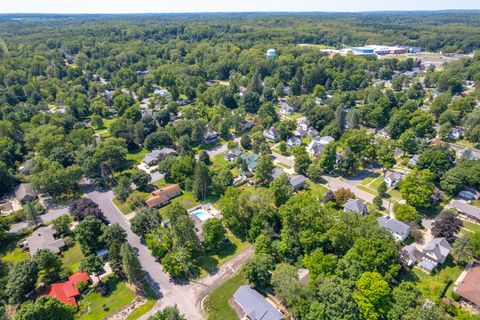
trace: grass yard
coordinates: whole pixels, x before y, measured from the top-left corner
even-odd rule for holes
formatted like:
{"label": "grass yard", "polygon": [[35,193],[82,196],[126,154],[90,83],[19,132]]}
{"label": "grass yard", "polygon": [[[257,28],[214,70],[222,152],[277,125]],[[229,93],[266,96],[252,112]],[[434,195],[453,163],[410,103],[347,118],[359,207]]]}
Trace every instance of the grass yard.
{"label": "grass yard", "polygon": [[378,195],[378,193],[370,188],[359,184],[359,185],[355,186],[359,189],[374,196]]}
{"label": "grass yard", "polygon": [[[93,320],[102,319],[109,315],[114,313],[127,305],[135,299],[135,292],[125,286],[126,285],[115,277],[110,277],[106,280],[109,287],[109,294],[106,296],[102,296],[96,292],[92,292],[82,297],[79,303],[81,309],[85,310],[85,313],[79,317],[79,319],[86,320]],[[107,311],[104,310],[104,304],[107,308]]]}
{"label": "grass yard", "polygon": [[77,242],[75,245],[64,252],[63,251],[62,258],[63,268],[64,270],[68,270],[69,273],[74,273],[78,271],[79,271],[81,261],[84,257],[81,251],[80,246]]}
{"label": "grass yard", "polygon": [[360,185],[367,186],[373,182],[375,180],[380,177],[380,174],[376,172],[375,173],[365,179],[361,182],[360,181]]}
{"label": "grass yard", "polygon": [[246,241],[242,241],[238,238],[233,235],[229,230],[226,237],[231,241],[231,243],[222,245],[218,252],[212,255],[206,255],[198,258],[197,261],[200,268],[198,278],[202,278],[215,271],[219,267],[230,260],[236,255],[245,250],[249,247],[249,243]]}
{"label": "grass yard", "polygon": [[233,163],[229,162],[230,161],[225,160],[224,155],[225,154],[221,153],[211,158],[212,166],[211,165],[212,171],[219,171],[223,169],[230,168]]}
{"label": "grass yard", "polygon": [[208,315],[208,320],[234,320],[238,319],[235,311],[229,306],[228,302],[231,298],[237,289],[242,285],[248,284],[243,272],[239,271],[233,276],[212,292],[205,301],[204,304],[205,309]]}
{"label": "grass yard", "polygon": [[121,202],[120,200],[115,197],[112,200],[112,201],[117,208],[125,215],[128,215],[132,211],[126,204]]}
{"label": "grass yard", "polygon": [[462,221],[463,225],[463,227],[473,232],[480,232],[480,225],[465,221]]}
{"label": "grass yard", "polygon": [[156,294],[150,286],[145,282],[144,283],[145,292],[146,294],[147,302],[134,310],[128,315],[127,320],[133,320],[138,319],[153,308],[156,302],[157,298]]}
{"label": "grass yard", "polygon": [[6,252],[5,254],[2,258],[3,261],[7,262],[14,263],[14,264],[27,259],[29,258],[29,256],[28,252],[24,251],[17,247],[12,250]]}
{"label": "grass yard", "polygon": [[116,119],[111,118],[107,119],[105,118],[102,119],[103,123],[103,127],[95,130],[96,133],[106,130],[109,130],[111,123]]}
{"label": "grass yard", "polygon": [[384,183],[384,179],[383,175],[381,176],[379,176],[374,180],[370,183],[369,187],[373,189],[375,191],[376,191],[378,187],[382,184],[383,181]]}
{"label": "grass yard", "polygon": [[454,283],[463,270],[462,267],[454,265],[450,258],[445,264],[438,269],[431,275],[424,272],[417,268],[412,269],[409,274],[405,275],[404,280],[415,282],[417,287],[421,293],[423,297],[432,301],[437,302],[441,299],[441,295],[451,280],[451,283],[446,291],[445,296],[448,298],[452,298]]}
{"label": "grass yard", "polygon": [[275,164],[286,169],[290,169],[293,168],[281,162],[278,162]]}
{"label": "grass yard", "polygon": [[134,161],[137,164],[141,163],[148,151],[146,148],[142,148],[142,149],[135,150],[131,152],[130,152],[126,155],[126,159],[130,161]]}
{"label": "grass yard", "polygon": [[0,244],[0,254],[2,261],[16,263],[29,258],[29,253],[23,251],[19,248],[17,246],[18,241],[22,238],[16,235],[8,235],[6,239]]}
{"label": "grass yard", "polygon": [[311,190],[314,194],[319,196],[322,199],[329,190],[326,186],[319,184],[315,183],[309,179],[307,181],[307,189]]}

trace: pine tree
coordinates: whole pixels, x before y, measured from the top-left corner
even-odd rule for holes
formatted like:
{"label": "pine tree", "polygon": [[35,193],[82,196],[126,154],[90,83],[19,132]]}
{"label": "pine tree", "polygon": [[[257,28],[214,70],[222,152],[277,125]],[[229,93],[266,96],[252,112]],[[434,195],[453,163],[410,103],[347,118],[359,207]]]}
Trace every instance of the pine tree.
{"label": "pine tree", "polygon": [[209,170],[207,166],[204,162],[199,161],[196,165],[194,175],[193,191],[197,199],[204,199],[208,196],[210,183],[211,181],[211,176]]}
{"label": "pine tree", "polygon": [[358,129],[359,127],[359,118],[357,110],[354,109],[350,111],[348,115],[348,128],[351,129]]}
{"label": "pine tree", "polygon": [[33,225],[37,226],[42,222],[40,217],[39,213],[35,207],[30,201],[29,203],[27,203],[26,211],[25,213],[27,222],[29,225]]}
{"label": "pine tree", "polygon": [[135,252],[129,243],[124,243],[121,248],[122,266],[123,272],[126,278],[129,283],[134,283],[142,279],[143,275],[143,271],[140,264],[139,260]]}
{"label": "pine tree", "polygon": [[336,110],[335,113],[335,121],[337,125],[338,128],[343,131],[345,127],[345,112],[343,108],[343,106],[339,105]]}

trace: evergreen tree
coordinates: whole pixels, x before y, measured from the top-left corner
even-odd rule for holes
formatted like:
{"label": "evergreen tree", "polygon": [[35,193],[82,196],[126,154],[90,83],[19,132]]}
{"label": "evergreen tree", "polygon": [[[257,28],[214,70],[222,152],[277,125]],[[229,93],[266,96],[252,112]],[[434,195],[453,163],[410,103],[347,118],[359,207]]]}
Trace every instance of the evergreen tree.
{"label": "evergreen tree", "polygon": [[39,213],[35,206],[30,202],[28,202],[26,207],[25,210],[25,216],[28,224],[31,225],[38,226],[42,221]]}
{"label": "evergreen tree", "polygon": [[198,161],[196,165],[194,174],[193,191],[197,199],[205,200],[209,193],[209,187],[211,183],[211,176],[209,170],[207,166],[204,162]]}
{"label": "evergreen tree", "polygon": [[143,279],[143,271],[139,261],[137,255],[129,243],[125,242],[127,243],[122,244],[121,251],[120,249],[120,254],[122,258],[122,266],[123,272],[126,278],[129,283],[135,283]]}

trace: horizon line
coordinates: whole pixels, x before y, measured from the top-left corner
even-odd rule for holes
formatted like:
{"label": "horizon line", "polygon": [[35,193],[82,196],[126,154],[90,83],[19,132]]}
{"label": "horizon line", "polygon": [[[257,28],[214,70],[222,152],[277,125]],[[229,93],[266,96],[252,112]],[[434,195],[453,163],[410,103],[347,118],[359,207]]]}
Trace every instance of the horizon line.
{"label": "horizon line", "polygon": [[132,12],[128,13],[122,12],[99,12],[97,13],[79,12],[72,13],[64,12],[0,12],[0,16],[9,15],[150,15],[173,14],[249,14],[297,14],[301,13],[306,14],[357,14],[380,13],[409,13],[413,12],[426,13],[430,12],[434,13],[470,12],[476,12],[480,13],[480,8],[478,9],[445,9],[431,10],[427,9],[395,10],[381,10],[359,11],[193,11],[189,12],[187,11],[183,12],[179,11],[163,12]]}

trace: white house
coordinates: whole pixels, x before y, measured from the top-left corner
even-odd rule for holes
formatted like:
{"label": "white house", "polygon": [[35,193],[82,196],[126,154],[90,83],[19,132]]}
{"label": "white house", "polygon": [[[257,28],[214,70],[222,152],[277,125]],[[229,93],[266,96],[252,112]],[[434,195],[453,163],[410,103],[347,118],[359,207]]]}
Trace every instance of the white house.
{"label": "white house", "polygon": [[391,232],[395,239],[399,241],[403,241],[408,237],[410,229],[410,226],[396,219],[392,218],[388,216],[384,216],[377,218],[377,223],[378,221],[379,225],[387,229]]}
{"label": "white house", "polygon": [[392,171],[390,170],[385,174],[384,181],[387,185],[388,188],[394,188],[396,187],[398,183],[404,179],[406,175],[404,173],[396,171]]}
{"label": "white house", "polygon": [[287,139],[286,143],[289,148],[294,148],[296,146],[301,144],[302,142],[298,137],[294,136],[292,136]]}
{"label": "white house", "polygon": [[282,102],[280,106],[280,113],[286,115],[290,115],[294,113],[294,109],[286,102]]}

